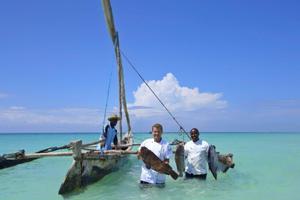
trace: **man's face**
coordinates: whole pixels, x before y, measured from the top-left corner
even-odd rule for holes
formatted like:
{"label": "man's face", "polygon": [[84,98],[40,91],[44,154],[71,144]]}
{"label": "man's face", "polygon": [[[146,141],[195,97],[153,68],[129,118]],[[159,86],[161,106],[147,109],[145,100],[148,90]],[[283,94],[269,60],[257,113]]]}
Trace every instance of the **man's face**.
{"label": "man's face", "polygon": [[160,142],[162,133],[160,129],[156,127],[153,127],[152,129],[152,133],[154,140],[154,141],[159,142]]}
{"label": "man's face", "polygon": [[199,132],[198,132],[194,129],[192,129],[190,133],[191,139],[195,142],[199,140]]}
{"label": "man's face", "polygon": [[111,120],[110,124],[112,127],[116,126],[117,122],[117,120],[115,121],[116,120],[112,121]]}

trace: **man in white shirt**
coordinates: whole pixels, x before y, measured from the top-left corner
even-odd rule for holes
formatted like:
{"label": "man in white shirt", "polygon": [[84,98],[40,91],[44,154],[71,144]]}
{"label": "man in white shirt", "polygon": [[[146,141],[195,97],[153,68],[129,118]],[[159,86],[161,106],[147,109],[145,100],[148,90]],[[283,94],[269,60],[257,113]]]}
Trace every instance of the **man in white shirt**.
{"label": "man in white shirt", "polygon": [[[158,157],[163,161],[168,164],[170,158],[172,154],[172,150],[171,147],[168,142],[162,139],[163,128],[161,124],[154,124],[152,127],[152,134],[153,138],[147,139],[141,143],[141,144],[140,148],[144,146],[150,150]],[[145,166],[144,162],[141,168],[141,172],[140,183],[143,184],[147,184],[164,185],[166,177],[165,175],[153,170],[154,169],[149,169]],[[140,160],[140,156],[138,153],[138,157]]]}
{"label": "man in white shirt", "polygon": [[206,141],[198,139],[200,134],[197,128],[193,128],[192,130],[191,128],[190,135],[192,140],[186,143],[184,147],[185,156],[186,158],[186,165],[185,172],[186,178],[198,178],[204,180],[206,179],[207,173],[207,169],[208,155],[209,145]]}

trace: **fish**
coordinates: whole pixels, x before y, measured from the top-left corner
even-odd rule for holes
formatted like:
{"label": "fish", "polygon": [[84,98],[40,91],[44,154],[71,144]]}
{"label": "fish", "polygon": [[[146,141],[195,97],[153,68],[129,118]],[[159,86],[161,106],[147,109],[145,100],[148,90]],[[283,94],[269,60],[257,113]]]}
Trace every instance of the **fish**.
{"label": "fish", "polygon": [[229,168],[233,168],[235,167],[235,163],[233,161],[233,154],[231,153],[223,155],[219,154],[218,157],[218,169],[224,173],[226,173]]}
{"label": "fish", "polygon": [[235,165],[233,161],[233,154],[229,153],[230,154],[221,154],[218,152],[216,152],[216,148],[214,145],[210,145],[209,147],[208,156],[208,163],[209,169],[211,172],[214,178],[217,180],[217,175],[218,171],[220,171],[224,173],[226,173],[229,168],[234,168]]}
{"label": "fish", "polygon": [[182,177],[185,170],[184,153],[184,146],[182,144],[178,144],[176,148],[175,155],[175,161],[177,169],[177,173],[178,172],[180,177]]}
{"label": "fish", "polygon": [[164,174],[169,175],[175,180],[178,178],[178,174],[174,171],[170,165],[160,160],[152,151],[145,147],[141,147],[140,151],[140,155],[147,169],[152,169],[160,173]]}
{"label": "fish", "polygon": [[218,159],[218,155],[215,149],[215,146],[214,145],[210,145],[209,147],[208,156],[208,163],[209,169],[211,172],[214,178],[217,180],[217,172],[218,168],[217,165]]}

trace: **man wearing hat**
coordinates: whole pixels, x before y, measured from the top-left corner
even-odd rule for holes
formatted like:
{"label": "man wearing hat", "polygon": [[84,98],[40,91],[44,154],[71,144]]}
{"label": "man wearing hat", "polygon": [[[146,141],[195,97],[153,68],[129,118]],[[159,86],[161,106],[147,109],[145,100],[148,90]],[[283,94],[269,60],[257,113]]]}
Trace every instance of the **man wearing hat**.
{"label": "man wearing hat", "polygon": [[101,144],[101,150],[111,150],[112,148],[111,144],[113,141],[114,145],[116,145],[118,144],[117,131],[115,127],[120,119],[115,113],[108,118],[109,124],[106,126],[104,131],[101,137],[102,140],[104,140],[104,143]]}

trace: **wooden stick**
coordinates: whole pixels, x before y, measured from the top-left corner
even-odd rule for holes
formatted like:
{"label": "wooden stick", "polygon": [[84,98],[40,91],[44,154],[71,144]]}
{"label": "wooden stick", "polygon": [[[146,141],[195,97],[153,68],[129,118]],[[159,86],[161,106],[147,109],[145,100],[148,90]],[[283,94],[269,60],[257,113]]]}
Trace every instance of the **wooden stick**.
{"label": "wooden stick", "polygon": [[40,150],[34,153],[44,153],[51,152],[64,149],[67,149],[71,147],[70,144],[69,145],[65,145],[57,147],[58,146],[50,147],[49,147],[45,149]]}
{"label": "wooden stick", "polygon": [[[23,157],[26,158],[33,158],[50,157],[55,157],[68,156],[72,156],[73,154],[73,152],[52,152],[48,153],[37,153],[27,154]],[[136,154],[139,152],[137,151],[133,151],[117,150],[108,150],[104,151],[104,154]],[[99,153],[100,155],[100,152],[96,152]]]}
{"label": "wooden stick", "polygon": [[[121,145],[112,145],[112,147],[121,148],[123,148],[133,146],[140,146],[140,144],[135,143],[135,144]],[[98,149],[92,149],[93,147],[96,148],[96,145],[89,145],[91,146],[87,146],[91,148],[86,148],[86,146],[82,146],[84,147],[81,149],[86,150],[93,150],[91,151],[96,150]]]}
{"label": "wooden stick", "polygon": [[107,150],[103,152],[105,153],[103,154],[112,154],[116,153],[125,154],[136,154],[139,152],[137,151],[133,151],[119,150]]}
{"label": "wooden stick", "polygon": [[35,158],[48,157],[52,157],[67,156],[72,156],[73,154],[73,152],[50,152],[48,153],[39,153],[25,154],[24,158]]}

